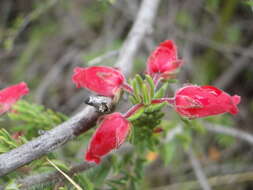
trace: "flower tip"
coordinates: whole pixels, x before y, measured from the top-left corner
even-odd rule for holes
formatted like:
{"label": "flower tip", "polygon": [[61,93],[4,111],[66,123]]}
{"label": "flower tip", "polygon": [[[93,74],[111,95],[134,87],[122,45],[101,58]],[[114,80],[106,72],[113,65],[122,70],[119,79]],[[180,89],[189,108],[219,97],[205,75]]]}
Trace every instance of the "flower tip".
{"label": "flower tip", "polygon": [[233,95],[235,96],[232,96],[232,100],[233,104],[231,110],[230,108],[229,113],[233,114],[231,115],[236,115],[239,111],[238,107],[237,106],[240,102],[241,101],[241,97],[237,95]]}
{"label": "flower tip", "polygon": [[17,85],[20,87],[21,93],[21,94],[25,95],[29,93],[29,89],[26,83],[25,82],[21,82]]}
{"label": "flower tip", "polygon": [[99,164],[101,160],[100,158],[93,155],[92,153],[88,151],[89,152],[86,152],[85,156],[85,160],[89,162],[96,162],[94,163]]}
{"label": "flower tip", "polygon": [[239,111],[240,110],[236,107],[238,106],[233,106],[229,111],[229,113],[233,114],[231,115],[236,115]]}
{"label": "flower tip", "polygon": [[235,96],[232,96],[232,100],[235,105],[239,104],[241,100],[241,97],[237,95],[233,95]]}
{"label": "flower tip", "polygon": [[167,40],[163,42],[158,45],[161,46],[171,49],[176,49],[176,46],[173,40]]}

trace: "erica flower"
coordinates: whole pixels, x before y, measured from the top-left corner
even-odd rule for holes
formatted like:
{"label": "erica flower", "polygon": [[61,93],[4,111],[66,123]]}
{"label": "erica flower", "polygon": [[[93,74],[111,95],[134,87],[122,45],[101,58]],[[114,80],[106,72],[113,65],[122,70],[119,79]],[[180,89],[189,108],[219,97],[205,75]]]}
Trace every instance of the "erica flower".
{"label": "erica flower", "polygon": [[26,84],[27,83],[22,82],[21,83],[14,85],[8,87],[0,91],[0,114],[2,114],[9,110],[13,104],[17,101],[23,96],[29,93],[29,90]]}
{"label": "erica flower", "polygon": [[83,68],[79,67],[75,68],[74,73],[72,77],[72,81],[76,84],[78,88],[83,87],[95,92],[99,94],[99,95],[110,96],[114,96],[120,88],[123,83],[125,79],[122,73],[114,68],[102,66],[93,66],[91,67]]}
{"label": "erica flower", "polygon": [[95,132],[89,144],[88,149],[84,158],[88,161],[94,162],[98,164],[100,161],[102,156],[106,155],[108,153],[112,150],[118,148],[125,140],[129,132],[130,128],[130,124],[128,120],[123,117],[120,113],[116,112],[105,116],[99,125],[99,126]]}
{"label": "erica flower", "polygon": [[240,103],[240,96],[235,95],[231,96],[223,91],[212,86],[202,86],[190,85],[182,88],[177,91],[175,97],[175,106],[176,110],[180,115],[191,118],[196,118],[214,115],[220,114],[228,112],[232,114],[237,114],[239,110],[236,105]]}
{"label": "erica flower", "polygon": [[182,65],[182,61],[178,59],[177,50],[177,48],[173,41],[169,40],[162,42],[152,53],[148,59],[147,62],[147,71],[149,75],[153,76],[156,74],[162,74],[160,75],[164,78],[168,78],[172,74]]}

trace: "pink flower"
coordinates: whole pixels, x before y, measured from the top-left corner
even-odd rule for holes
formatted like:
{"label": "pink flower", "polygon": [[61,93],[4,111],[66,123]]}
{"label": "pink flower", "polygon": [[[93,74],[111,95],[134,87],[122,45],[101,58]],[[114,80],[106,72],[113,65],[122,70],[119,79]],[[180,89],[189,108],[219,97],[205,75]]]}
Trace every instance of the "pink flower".
{"label": "pink flower", "polygon": [[177,48],[174,42],[170,40],[169,40],[162,42],[152,53],[148,59],[147,62],[147,71],[149,75],[153,76],[156,74],[161,74],[162,77],[165,78],[165,79],[170,77],[170,75],[174,74],[177,69],[182,65],[182,61],[178,59],[177,50]]}
{"label": "pink flower", "polygon": [[0,114],[2,114],[8,111],[11,107],[14,104],[23,96],[29,93],[29,90],[26,83],[25,82],[21,82],[21,83],[14,85],[8,87],[0,91]]}
{"label": "pink flower", "polygon": [[123,117],[120,113],[116,112],[105,116],[97,129],[94,134],[89,144],[85,157],[86,160],[91,162],[100,163],[101,157],[105,155],[110,152],[110,151],[119,147],[125,140],[129,132],[131,126],[128,120]]}
{"label": "pink flower", "polygon": [[240,96],[237,95],[231,96],[223,91],[212,86],[202,86],[190,85],[182,88],[177,91],[175,97],[175,106],[176,110],[180,115],[191,118],[197,118],[226,113],[228,112],[232,114],[237,114],[239,110],[236,105],[240,103]]}
{"label": "pink flower", "polygon": [[76,84],[78,88],[83,87],[95,92],[101,95],[108,96],[114,96],[120,88],[123,83],[125,79],[122,73],[119,71],[110,67],[100,66],[91,66],[93,67],[82,68],[78,67],[74,69],[74,74],[72,77],[72,81]]}

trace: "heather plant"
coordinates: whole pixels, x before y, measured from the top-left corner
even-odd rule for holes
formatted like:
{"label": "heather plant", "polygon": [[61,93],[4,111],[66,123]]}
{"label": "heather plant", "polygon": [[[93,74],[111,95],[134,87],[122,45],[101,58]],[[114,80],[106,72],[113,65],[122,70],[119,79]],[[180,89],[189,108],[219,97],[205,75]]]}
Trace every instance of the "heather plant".
{"label": "heather plant", "polygon": [[[140,189],[144,174],[144,169],[146,165],[160,154],[167,165],[176,154],[176,146],[188,150],[195,134],[203,134],[205,130],[202,120],[197,119],[226,113],[237,114],[239,110],[237,106],[240,102],[240,96],[236,95],[232,96],[213,86],[200,86],[196,84],[187,84],[177,89],[172,93],[170,87],[177,82],[176,77],[180,69],[185,64],[178,56],[177,47],[173,41],[167,40],[159,45],[148,58],[146,71],[127,81],[121,71],[116,68],[106,66],[76,67],[71,80],[79,87],[86,88],[98,95],[110,97],[115,105],[125,91],[132,106],[125,113],[113,112],[101,116],[97,122],[97,129],[78,137],[77,141],[80,145],[83,141],[89,141],[83,161],[99,165],[90,171],[70,176],[69,183],[60,183],[61,189],[78,188],[89,189],[98,189],[106,185],[107,189]],[[0,91],[0,114],[9,111],[8,115],[11,120],[23,122],[23,125],[9,132],[4,129],[0,129],[0,153],[4,153],[25,143],[34,137],[44,133],[67,119],[65,115],[25,101],[15,102],[29,92],[25,83],[21,83],[17,86],[12,86]],[[46,156],[2,178],[0,182],[8,181],[7,189],[18,189],[22,187],[17,179],[19,175],[37,173],[55,168],[64,174],[70,170],[68,162],[63,161],[64,154],[56,153],[51,153]],[[36,184],[34,189],[53,189],[55,184],[49,180],[46,184]],[[124,143],[128,148],[121,153],[115,152],[116,149],[124,149]],[[72,148],[72,154],[76,154]]]}

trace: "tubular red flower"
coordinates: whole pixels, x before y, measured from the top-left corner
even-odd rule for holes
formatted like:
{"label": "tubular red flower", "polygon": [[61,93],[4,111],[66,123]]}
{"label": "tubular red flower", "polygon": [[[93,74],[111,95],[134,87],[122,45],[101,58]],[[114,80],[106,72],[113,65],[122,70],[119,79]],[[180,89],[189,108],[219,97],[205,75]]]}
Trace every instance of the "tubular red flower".
{"label": "tubular red flower", "polygon": [[239,110],[236,105],[240,103],[240,96],[236,95],[232,96],[217,88],[212,86],[202,86],[190,85],[182,88],[177,91],[175,97],[175,108],[178,113],[183,116],[191,118],[197,118],[226,113],[228,112],[232,114],[237,114]]}
{"label": "tubular red flower", "polygon": [[120,88],[123,83],[125,79],[122,73],[119,71],[110,67],[100,66],[94,66],[85,68],[78,67],[74,69],[74,74],[72,77],[72,81],[76,84],[78,88],[83,87],[95,92],[101,95],[108,96],[114,96]]}
{"label": "tubular red flower", "polygon": [[0,115],[8,111],[11,107],[14,104],[23,96],[29,93],[29,90],[26,83],[25,82],[21,82],[21,83],[14,85],[8,87],[0,91]]}
{"label": "tubular red flower", "polygon": [[125,140],[129,132],[130,128],[131,125],[129,121],[123,117],[120,113],[116,112],[105,116],[99,125],[99,126],[95,132],[89,144],[88,149],[85,155],[85,159],[88,161],[93,162],[99,164],[102,156],[106,155],[108,153],[112,150],[118,148]]}
{"label": "tubular red flower", "polygon": [[166,79],[170,77],[170,75],[174,74],[177,69],[181,66],[183,62],[182,61],[178,59],[177,50],[177,48],[175,44],[172,40],[168,40],[163,42],[152,52],[152,53],[148,59],[147,64],[147,71],[149,75],[153,76],[156,74],[161,74],[161,78],[162,77]]}

